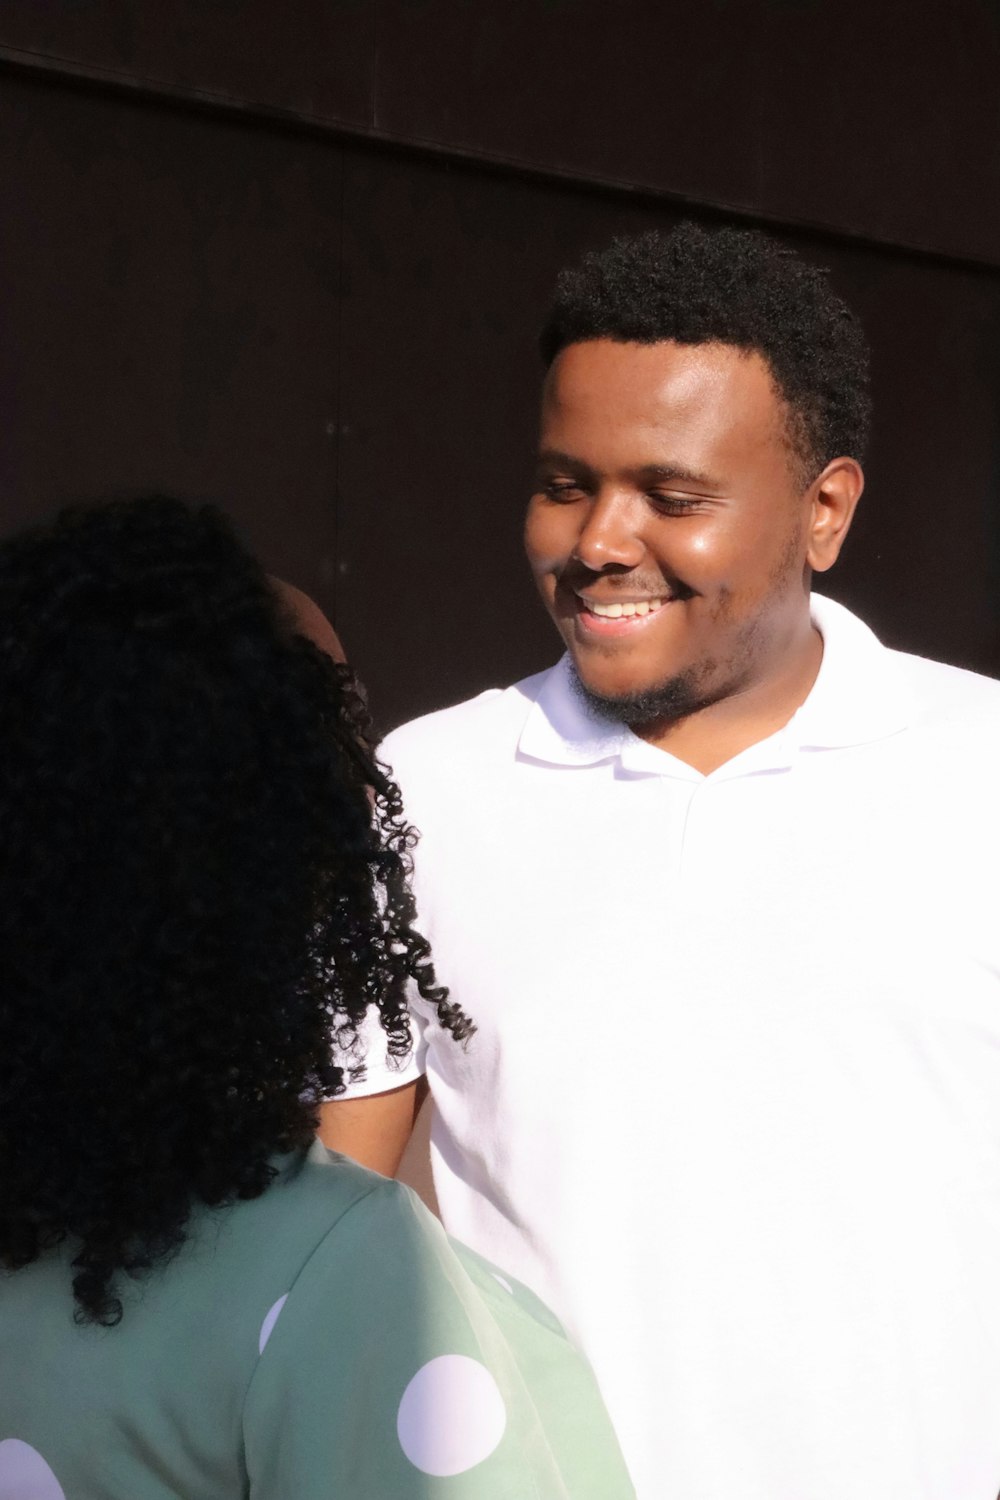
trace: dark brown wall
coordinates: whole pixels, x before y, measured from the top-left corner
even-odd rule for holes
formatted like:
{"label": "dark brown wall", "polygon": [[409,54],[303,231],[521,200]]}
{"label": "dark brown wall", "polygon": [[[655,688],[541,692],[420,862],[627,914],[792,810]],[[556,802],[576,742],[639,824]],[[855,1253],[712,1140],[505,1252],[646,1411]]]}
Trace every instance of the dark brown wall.
{"label": "dark brown wall", "polygon": [[237,513],[276,571],[290,573],[306,590],[329,598],[334,568],[337,382],[340,308],[339,285],[341,157],[312,141],[288,142],[225,120],[208,120],[8,78],[0,92],[0,200],[5,206],[0,353],[0,389],[4,393],[0,473],[5,527],[68,498],[152,487],[217,498]]}
{"label": "dark brown wall", "polygon": [[480,158],[688,196],[692,200],[997,263],[1000,253],[1000,5],[990,0],[806,0],[614,0],[307,0],[164,0],[144,6],[124,0],[5,0],[0,17],[0,55],[188,96],[210,97]]}
{"label": "dark brown wall", "polygon": [[[525,577],[518,537],[533,435],[539,373],[533,341],[555,270],[590,244],[739,198],[832,272],[869,327],[875,350],[877,423],[863,513],[830,590],[863,611],[892,643],[1000,671],[1000,275],[995,194],[980,195],[1000,134],[985,136],[997,90],[971,101],[946,74],[974,83],[994,38],[992,14],[973,0],[942,7],[933,132],[911,112],[895,134],[876,85],[893,101],[926,79],[926,41],[903,32],[893,70],[872,60],[869,9],[888,21],[894,6],[840,7],[800,4],[621,5],[661,29],[609,29],[607,8],[581,4],[333,3],[276,7],[231,0],[163,4],[138,28],[133,5],[8,1],[0,14],[0,50],[18,61],[0,80],[0,197],[5,217],[0,302],[1,477],[4,530],[77,496],[153,486],[222,500],[273,569],[308,590],[332,613],[386,723],[545,665],[557,648]],[[378,133],[460,147],[465,157],[390,146]],[[649,194],[602,188],[586,176],[651,181]],[[861,73],[822,73],[854,42]],[[801,220],[823,220],[852,234],[816,233]],[[517,173],[486,158],[519,158]],[[660,188],[701,200],[694,210]]]}

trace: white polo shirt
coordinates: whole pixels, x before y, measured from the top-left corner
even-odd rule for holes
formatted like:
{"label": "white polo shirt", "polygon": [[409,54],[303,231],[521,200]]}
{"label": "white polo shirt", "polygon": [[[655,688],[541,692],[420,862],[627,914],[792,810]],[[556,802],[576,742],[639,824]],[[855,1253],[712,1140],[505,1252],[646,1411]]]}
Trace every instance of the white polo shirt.
{"label": "white polo shirt", "polygon": [[422,1040],[408,1070],[390,1072],[372,1051],[364,1094],[396,1086],[426,1066],[436,1107],[432,1146],[435,1184],[448,1229],[537,1289],[589,1353],[643,1500],[996,1500],[1000,1474],[1000,683],[887,649],[843,607],[816,597],[813,615],[825,641],[821,670],[810,697],[785,728],[706,776],[624,730],[592,719],[572,689],[568,664],[402,727],[383,746],[422,838],[415,857],[420,926],[431,940],[439,975],[479,1028],[465,1051],[414,1005]]}

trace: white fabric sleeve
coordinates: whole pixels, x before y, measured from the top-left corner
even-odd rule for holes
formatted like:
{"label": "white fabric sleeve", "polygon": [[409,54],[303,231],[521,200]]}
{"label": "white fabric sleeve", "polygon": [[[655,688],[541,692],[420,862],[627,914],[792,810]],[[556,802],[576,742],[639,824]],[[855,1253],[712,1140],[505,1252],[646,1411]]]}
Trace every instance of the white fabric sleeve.
{"label": "white fabric sleeve", "polygon": [[[413,1046],[408,1056],[400,1058],[391,1056],[387,1049],[387,1039],[376,1007],[372,1006],[358,1031],[357,1049],[352,1055],[334,1046],[332,1059],[345,1070],[345,1092],[334,1097],[339,1100],[364,1098],[393,1090],[414,1082],[426,1072],[427,1020],[412,1003],[409,1016]],[[364,1068],[364,1074],[352,1083],[348,1070],[361,1064]]]}

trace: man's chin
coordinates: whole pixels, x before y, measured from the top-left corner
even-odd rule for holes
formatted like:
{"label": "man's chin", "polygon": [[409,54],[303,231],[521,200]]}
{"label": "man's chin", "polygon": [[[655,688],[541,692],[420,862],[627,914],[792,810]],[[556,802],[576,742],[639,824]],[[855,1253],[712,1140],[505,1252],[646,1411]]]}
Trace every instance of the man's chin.
{"label": "man's chin", "polygon": [[591,713],[604,722],[619,724],[634,730],[674,722],[687,717],[705,705],[704,694],[699,691],[695,675],[691,672],[682,672],[654,683],[606,684],[587,681],[574,665],[572,677],[577,694]]}

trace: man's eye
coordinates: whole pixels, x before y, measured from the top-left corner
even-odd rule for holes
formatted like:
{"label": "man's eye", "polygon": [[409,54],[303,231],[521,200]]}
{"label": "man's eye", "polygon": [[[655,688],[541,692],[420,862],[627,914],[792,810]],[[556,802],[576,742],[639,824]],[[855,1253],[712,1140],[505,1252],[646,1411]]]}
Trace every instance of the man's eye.
{"label": "man's eye", "polygon": [[564,503],[573,501],[582,497],[584,493],[579,484],[566,481],[550,481],[543,484],[542,491],[547,497],[555,501]]}
{"label": "man's eye", "polygon": [[655,491],[649,493],[649,498],[660,511],[669,514],[680,515],[690,513],[697,509],[699,502],[697,497],[673,495]]}

